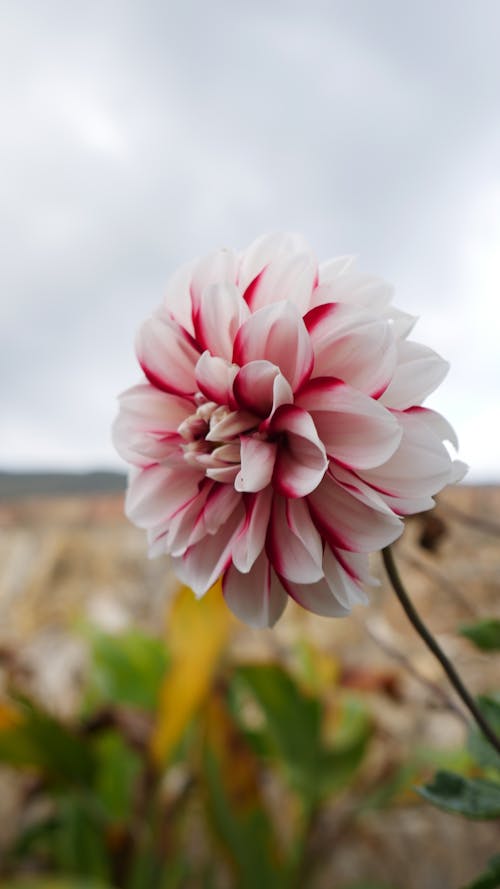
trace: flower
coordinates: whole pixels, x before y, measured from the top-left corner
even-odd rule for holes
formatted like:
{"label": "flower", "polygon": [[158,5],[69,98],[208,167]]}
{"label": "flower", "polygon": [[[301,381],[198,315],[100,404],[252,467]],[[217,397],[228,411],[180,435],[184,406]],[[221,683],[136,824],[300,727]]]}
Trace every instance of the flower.
{"label": "flower", "polygon": [[227,605],[242,620],[255,627],[272,625],[281,614],[290,596],[307,609],[322,615],[341,616],[365,598],[364,585],[376,582],[369,575],[368,554],[393,542],[403,531],[402,516],[431,508],[434,493],[464,475],[465,465],[452,459],[443,441],[458,445],[452,428],[441,415],[420,405],[446,375],[448,365],[432,349],[407,339],[416,319],[390,306],[391,289],[381,280],[359,273],[352,257],[341,257],[319,266],[307,245],[295,235],[267,235],[239,254],[225,248],[182,268],[170,279],[163,303],[138,331],[136,350],[145,380],[122,394],[113,432],[116,449],[132,466],[126,500],[126,515],[148,533],[150,556],[170,553],[176,574],[201,597],[220,576]]}

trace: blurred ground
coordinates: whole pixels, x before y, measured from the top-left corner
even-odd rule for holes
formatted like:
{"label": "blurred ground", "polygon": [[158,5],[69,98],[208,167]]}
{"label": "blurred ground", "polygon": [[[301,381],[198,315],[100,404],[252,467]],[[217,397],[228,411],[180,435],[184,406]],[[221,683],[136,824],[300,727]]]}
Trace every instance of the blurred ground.
{"label": "blurred ground", "polygon": [[[54,712],[70,717],[77,706],[88,654],[77,624],[89,620],[107,630],[118,630],[133,623],[153,632],[160,632],[169,598],[177,586],[166,560],[147,560],[144,534],[131,526],[123,516],[122,495],[104,495],[12,499],[0,505],[0,653],[16,651],[16,668],[24,685]],[[377,741],[370,754],[370,779],[384,774],[414,746],[449,749],[464,741],[464,725],[456,711],[457,705],[437,664],[419,642],[383,578],[380,561],[374,561],[374,572],[383,579],[368,609],[358,609],[352,618],[336,621],[314,618],[291,603],[274,631],[253,631],[238,626],[231,640],[231,656],[240,660],[278,657],[285,662],[297,638],[307,636],[334,664],[343,684],[359,690],[369,699],[377,728]],[[500,688],[500,656],[482,655],[456,633],[457,626],[479,617],[500,615],[500,487],[461,487],[445,490],[434,512],[408,521],[404,536],[395,549],[398,563],[415,603],[475,693]],[[367,875],[403,889],[454,889],[474,877],[500,846],[499,825],[469,822],[439,812],[410,795],[388,810],[370,812],[353,827],[349,819],[350,800],[347,794],[317,825],[318,844],[331,843],[317,887],[340,885]],[[17,825],[17,775],[6,770],[0,773],[0,852]]]}

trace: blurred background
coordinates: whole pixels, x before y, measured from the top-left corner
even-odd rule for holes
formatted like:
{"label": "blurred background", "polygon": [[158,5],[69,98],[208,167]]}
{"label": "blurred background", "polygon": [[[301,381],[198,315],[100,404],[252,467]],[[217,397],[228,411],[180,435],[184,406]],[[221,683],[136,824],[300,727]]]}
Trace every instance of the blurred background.
{"label": "blurred background", "polygon": [[6,468],[119,467],[108,438],[117,393],[138,378],[131,344],[138,324],[160,300],[167,277],[183,262],[223,244],[241,248],[265,231],[301,231],[322,259],[347,253],[358,253],[363,270],[382,275],[396,286],[396,305],[422,318],[414,333],[452,362],[452,372],[431,404],[444,410],[459,432],[463,459],[471,465],[470,480],[498,480],[498,385],[500,377],[498,292],[500,288],[500,59],[497,49],[500,13],[496,0],[399,3],[395,0],[284,2],[129,2],[122,0],[82,3],[20,1],[3,5],[0,47],[2,120],[0,221],[3,247],[1,268],[2,390],[0,465]]}
{"label": "blurred background", "polygon": [[[265,231],[290,230],[304,234],[321,259],[355,252],[362,268],[394,283],[396,306],[421,317],[414,335],[452,362],[448,378],[428,403],[451,419],[470,470],[466,484],[444,492],[434,513],[410,520],[396,553],[416,602],[475,693],[493,693],[498,684],[500,486],[500,312],[500,6],[493,0],[400,3],[394,0],[275,2],[59,2],[0,3],[1,200],[0,333],[0,886],[47,889],[255,889],[464,889],[498,849],[498,823],[470,822],[430,807],[414,790],[443,766],[465,776],[498,776],[498,765],[467,731],[461,713],[438,668],[409,630],[382,576],[371,606],[345,621],[319,621],[291,604],[275,632],[251,632],[226,616],[218,589],[200,605],[174,581],[167,560],[148,562],[144,536],[123,519],[124,468],[109,442],[118,393],[139,379],[132,344],[138,324],[160,302],[167,277],[183,262],[223,245],[241,248]],[[460,630],[484,622],[497,630],[492,642]]]}

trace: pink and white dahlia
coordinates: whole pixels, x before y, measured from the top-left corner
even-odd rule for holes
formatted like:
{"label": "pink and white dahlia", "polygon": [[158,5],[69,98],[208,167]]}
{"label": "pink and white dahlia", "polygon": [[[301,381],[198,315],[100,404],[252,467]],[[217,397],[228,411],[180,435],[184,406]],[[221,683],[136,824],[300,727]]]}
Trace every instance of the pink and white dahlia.
{"label": "pink and white dahlia", "polygon": [[458,445],[452,428],[441,415],[420,405],[444,378],[449,366],[431,349],[406,338],[416,320],[391,306],[391,290],[384,282],[359,272],[350,256],[318,265],[308,246],[293,234],[262,237],[241,253],[224,248],[181,269],[169,282],[163,303],[141,327],[135,348],[145,379],[121,395],[119,415],[114,423],[114,442],[121,456],[132,465],[126,501],[127,517],[148,532],[150,556],[169,553],[179,577],[201,597],[220,576],[227,604],[239,618],[254,626],[271,626],[281,614],[289,596],[306,608],[321,615],[342,616],[365,597],[363,586],[371,583],[367,554],[391,543],[403,532],[402,516],[429,509],[438,490],[463,476],[465,465],[451,459],[443,441]]}

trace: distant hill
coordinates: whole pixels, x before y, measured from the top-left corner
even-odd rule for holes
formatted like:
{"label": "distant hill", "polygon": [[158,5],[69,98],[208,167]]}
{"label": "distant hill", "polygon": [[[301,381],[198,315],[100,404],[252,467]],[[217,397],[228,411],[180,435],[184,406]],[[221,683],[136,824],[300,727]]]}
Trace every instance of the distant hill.
{"label": "distant hill", "polygon": [[0,472],[0,499],[36,496],[56,496],[119,493],[125,491],[126,481],[126,476],[120,472],[100,471],[84,473],[59,473],[37,472],[20,473]]}

